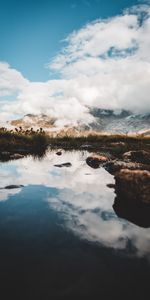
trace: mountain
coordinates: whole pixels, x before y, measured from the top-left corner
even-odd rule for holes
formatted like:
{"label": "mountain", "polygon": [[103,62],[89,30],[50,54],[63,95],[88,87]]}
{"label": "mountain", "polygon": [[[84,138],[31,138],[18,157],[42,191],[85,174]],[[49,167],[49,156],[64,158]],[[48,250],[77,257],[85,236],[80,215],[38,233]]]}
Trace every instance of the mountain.
{"label": "mountain", "polygon": [[37,115],[31,114],[26,114],[23,118],[16,120],[11,121],[10,125],[17,127],[21,127],[25,129],[28,129],[32,127],[35,129],[37,129],[41,127],[51,131],[56,131],[60,130],[64,132],[72,132],[93,131],[115,133],[130,133],[145,132],[145,134],[149,134],[150,130],[150,114],[142,114],[144,115],[133,114],[128,111],[122,111],[118,113],[115,113],[111,110],[107,110],[94,108],[89,111],[94,116],[95,120],[94,122],[88,125],[85,124],[77,126],[65,126],[62,128],[56,128],[55,123],[56,119],[55,119],[44,114]]}
{"label": "mountain", "polygon": [[28,129],[32,127],[35,129],[40,127],[45,128],[51,128],[53,127],[56,120],[54,118],[50,118],[50,117],[44,114],[36,115],[32,114],[28,114],[23,117],[23,118],[11,121],[11,125],[12,125],[16,127],[20,127],[20,126],[24,128],[24,129]]}
{"label": "mountain", "polygon": [[111,110],[107,110],[97,109],[95,108],[91,110],[91,114],[95,117],[96,122],[95,122],[89,125],[95,130],[117,133],[132,133],[143,132],[149,130],[150,130],[150,114],[132,114],[131,112],[127,111],[124,110],[116,114]]}

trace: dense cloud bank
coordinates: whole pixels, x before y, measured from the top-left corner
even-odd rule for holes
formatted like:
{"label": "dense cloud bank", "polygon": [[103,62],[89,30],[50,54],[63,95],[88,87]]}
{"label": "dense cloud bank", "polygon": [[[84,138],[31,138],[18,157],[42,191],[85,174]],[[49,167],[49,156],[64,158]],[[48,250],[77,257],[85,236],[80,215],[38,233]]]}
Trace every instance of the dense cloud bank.
{"label": "dense cloud bank", "polygon": [[89,108],[95,107],[117,111],[123,109],[132,111],[134,113],[150,113],[150,51],[150,5],[140,5],[127,10],[121,15],[106,19],[100,19],[88,24],[84,27],[68,36],[65,42],[66,46],[62,50],[48,65],[48,68],[55,73],[59,74],[59,79],[42,82],[31,82],[16,70],[11,68],[7,63],[0,62],[0,105],[1,103],[0,116],[1,120],[5,120],[29,113],[40,114],[42,113],[47,114],[57,119],[56,125],[73,124],[89,123],[93,121],[93,116],[89,113]]}

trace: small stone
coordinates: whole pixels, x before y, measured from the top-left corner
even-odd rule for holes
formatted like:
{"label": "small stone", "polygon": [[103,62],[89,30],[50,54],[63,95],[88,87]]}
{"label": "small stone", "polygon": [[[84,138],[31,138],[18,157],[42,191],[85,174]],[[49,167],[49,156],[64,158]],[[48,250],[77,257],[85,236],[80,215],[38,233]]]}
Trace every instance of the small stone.
{"label": "small stone", "polygon": [[9,185],[4,188],[5,189],[14,189],[23,187],[23,185]]}
{"label": "small stone", "polygon": [[56,167],[62,168],[63,167],[71,167],[73,165],[69,162],[60,164],[53,165]]}
{"label": "small stone", "polygon": [[56,154],[57,155],[59,156],[62,155],[62,151],[57,151]]}

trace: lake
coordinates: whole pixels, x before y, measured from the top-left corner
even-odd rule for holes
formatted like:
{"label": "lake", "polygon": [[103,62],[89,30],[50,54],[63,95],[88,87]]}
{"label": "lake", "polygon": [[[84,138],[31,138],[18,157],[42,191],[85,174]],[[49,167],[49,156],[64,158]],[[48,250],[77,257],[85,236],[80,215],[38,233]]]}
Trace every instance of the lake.
{"label": "lake", "polygon": [[[108,187],[107,184],[114,184],[114,177],[103,168],[95,169],[90,168],[86,163],[88,151],[64,152],[61,156],[57,156],[55,151],[49,151],[46,156],[40,159],[29,156],[23,159],[0,163],[0,291],[2,300],[9,299],[39,299],[43,300],[54,299],[147,299],[150,292],[150,228],[143,228],[117,216],[113,208],[115,196],[114,189]],[[69,162],[72,166],[60,168],[54,165]],[[20,188],[4,189],[7,185],[24,185]]]}

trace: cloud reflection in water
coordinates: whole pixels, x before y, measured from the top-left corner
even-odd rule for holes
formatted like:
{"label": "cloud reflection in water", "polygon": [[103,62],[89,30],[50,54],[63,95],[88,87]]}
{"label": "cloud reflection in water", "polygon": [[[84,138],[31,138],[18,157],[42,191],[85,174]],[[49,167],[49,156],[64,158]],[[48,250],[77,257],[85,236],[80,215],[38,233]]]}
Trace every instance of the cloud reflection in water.
{"label": "cloud reflection in water", "polygon": [[[58,211],[63,218],[66,229],[72,231],[81,238],[86,239],[92,242],[97,242],[106,247],[110,247],[116,249],[126,250],[128,246],[129,241],[134,249],[135,249],[138,256],[149,256],[150,250],[150,229],[144,229],[117,217],[112,207],[115,196],[113,190],[107,187],[107,183],[114,183],[114,178],[102,168],[96,170],[91,168],[86,164],[85,160],[88,154],[85,152],[68,152],[59,157],[53,152],[49,152],[47,156],[42,160],[34,159],[31,157],[25,158],[21,160],[13,161],[1,164],[0,172],[1,188],[9,184],[22,184],[26,186],[31,185],[42,185],[50,189],[47,199],[41,199],[48,202],[50,209],[54,209]],[[0,201],[7,200],[12,194],[19,193],[22,189],[8,190],[0,190]],[[57,168],[53,166],[56,164],[63,163],[66,162],[72,162],[72,167],[68,168]],[[51,195],[51,188],[57,188],[57,197]]]}

